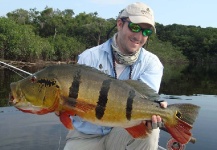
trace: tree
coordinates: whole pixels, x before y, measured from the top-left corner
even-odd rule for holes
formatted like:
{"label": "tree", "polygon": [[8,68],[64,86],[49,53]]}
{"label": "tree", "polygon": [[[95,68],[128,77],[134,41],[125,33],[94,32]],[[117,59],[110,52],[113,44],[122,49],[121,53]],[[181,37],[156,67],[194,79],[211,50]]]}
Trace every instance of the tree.
{"label": "tree", "polygon": [[[74,59],[75,55],[90,47],[98,45],[104,42],[118,31],[115,27],[108,36],[109,30],[116,25],[116,19],[112,18],[108,19],[100,18],[97,12],[89,13],[82,12],[75,16],[73,9],[66,9],[62,11],[58,9],[55,10],[49,7],[45,7],[44,11],[37,11],[36,8],[28,10],[18,9],[7,14],[7,18],[0,18],[0,58],[27,61],[35,61],[39,59],[48,60],[60,60],[62,61]],[[149,44],[148,49],[159,56],[162,61],[166,62],[170,61],[186,62],[186,56],[190,61],[199,62],[211,61],[217,62],[217,29],[213,28],[204,28],[193,26],[187,26],[176,24],[165,26],[156,22],[157,33],[152,35],[149,39]]]}
{"label": "tree", "polygon": [[53,44],[55,53],[55,58],[53,58],[54,60],[59,61],[75,61],[76,56],[80,53],[85,50],[85,45],[82,43],[78,42],[75,38],[69,37],[65,36],[67,35],[60,34],[59,36],[58,34],[54,40],[51,36],[50,38],[50,42]]}
{"label": "tree", "polygon": [[27,11],[23,9],[17,9],[17,10],[10,12],[6,14],[8,18],[13,20],[17,23],[20,24],[25,24],[23,25],[28,24],[29,24],[30,20],[29,14],[28,11]]}
{"label": "tree", "polygon": [[90,47],[98,45],[102,43],[106,40],[106,36],[108,31],[111,27],[111,23],[110,20],[106,20],[102,18],[98,17],[96,12],[94,13],[85,14],[87,13],[81,13],[76,16],[74,20],[74,26],[70,27],[74,29],[72,35],[76,36],[79,39],[84,42],[87,43],[88,47]]}
{"label": "tree", "polygon": [[157,24],[157,28],[159,27],[160,31],[159,29],[157,33],[158,34],[158,38],[164,42],[170,42],[175,46],[179,47],[182,52],[185,56],[187,56],[190,61],[199,62],[203,62],[213,60],[217,60],[216,55],[212,53],[213,49],[215,52],[216,48],[216,47],[211,46],[216,42],[213,43],[212,41],[217,38],[217,30],[212,28],[204,28],[193,26],[187,26],[175,24],[166,26],[164,26]]}
{"label": "tree", "polygon": [[15,60],[30,61],[34,61],[41,58],[41,55],[44,50],[48,51],[48,52],[52,53],[52,47],[49,42],[45,39],[43,39],[35,34],[33,31],[32,26],[28,25],[20,25],[13,21],[9,19],[5,18],[0,18],[0,37],[2,40],[0,43],[2,53],[4,58],[6,59]]}

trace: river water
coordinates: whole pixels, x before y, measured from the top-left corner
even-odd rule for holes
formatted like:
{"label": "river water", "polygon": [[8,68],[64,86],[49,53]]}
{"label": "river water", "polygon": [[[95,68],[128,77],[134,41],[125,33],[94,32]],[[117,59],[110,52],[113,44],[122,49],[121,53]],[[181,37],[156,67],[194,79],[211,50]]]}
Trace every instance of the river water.
{"label": "river water", "polygon": [[[160,93],[161,99],[168,101],[169,104],[176,103],[192,103],[200,106],[201,108],[199,114],[192,131],[193,135],[197,140],[195,144],[189,143],[186,146],[186,150],[193,150],[202,149],[215,150],[217,138],[215,134],[217,131],[217,116],[216,118],[217,110],[216,108],[217,104],[217,68],[215,64],[210,64],[208,65],[165,65],[164,74],[161,86]],[[8,95],[10,91],[9,86],[11,82],[20,80],[22,77],[7,69],[0,69],[0,150],[18,150],[22,149],[31,150],[62,150],[65,143],[65,138],[67,131],[54,114],[43,115],[41,116],[23,113],[8,104]],[[170,138],[171,138],[169,134],[163,131],[161,132],[160,145],[165,148],[167,143]],[[24,70],[32,73],[41,69],[41,67],[36,66],[32,67],[23,67]],[[21,75],[25,77],[25,74]]]}

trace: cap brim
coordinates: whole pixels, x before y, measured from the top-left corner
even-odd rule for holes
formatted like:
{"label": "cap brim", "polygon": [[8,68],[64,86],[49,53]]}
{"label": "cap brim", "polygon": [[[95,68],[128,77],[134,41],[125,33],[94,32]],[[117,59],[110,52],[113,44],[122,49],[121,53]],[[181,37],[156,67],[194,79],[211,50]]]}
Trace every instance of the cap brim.
{"label": "cap brim", "polygon": [[156,29],[154,25],[154,22],[151,20],[147,18],[144,19],[144,16],[129,16],[130,21],[134,23],[145,23],[151,25],[154,32],[156,33]]}

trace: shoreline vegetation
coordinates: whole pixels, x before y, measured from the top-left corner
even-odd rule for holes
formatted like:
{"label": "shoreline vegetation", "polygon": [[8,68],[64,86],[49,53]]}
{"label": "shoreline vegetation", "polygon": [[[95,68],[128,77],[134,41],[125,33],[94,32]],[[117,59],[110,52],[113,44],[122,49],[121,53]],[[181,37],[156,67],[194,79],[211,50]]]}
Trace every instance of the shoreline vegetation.
{"label": "shoreline vegetation", "polygon": [[[5,60],[12,60],[8,62],[17,65],[12,61],[17,61],[18,65],[23,65],[24,61],[26,65],[42,64],[40,62],[59,63],[66,63],[73,62],[80,53],[87,49],[101,44],[110,38],[117,31],[116,27],[108,36],[109,30],[117,23],[115,18],[106,19],[99,17],[97,12],[89,13],[88,14],[84,12],[76,15],[72,9],[60,10],[47,7],[41,11],[35,9],[25,10],[21,8],[15,10],[7,13],[5,17],[0,17],[0,59]],[[200,26],[189,26],[177,24],[167,25],[165,26],[156,22],[157,33],[151,35],[148,42],[145,46],[147,50],[157,55],[162,63],[180,64],[192,62],[194,63],[217,62],[217,29],[209,27],[205,28],[201,28]]]}
{"label": "shoreline vegetation", "polygon": [[[40,60],[36,62],[28,62],[18,61],[8,60],[4,60],[0,59],[0,61],[1,61],[9,65],[20,68],[26,67],[41,66],[41,67],[50,65],[63,64],[74,64],[77,62],[73,61],[46,61]],[[5,68],[3,64],[0,63],[0,69],[3,68]]]}
{"label": "shoreline vegetation", "polygon": [[[78,62],[76,61],[47,61],[39,60],[35,62],[26,62],[22,61],[6,60],[0,59],[0,61],[12,66],[19,68],[27,67],[30,68],[35,66],[36,67],[41,68],[52,65],[71,64],[75,64]],[[171,66],[179,64],[180,65],[188,65],[189,63],[188,61],[184,61],[180,62],[181,61],[174,61],[176,62],[172,62],[173,63],[169,62],[163,62],[163,65],[168,65],[168,64],[173,65]],[[10,68],[9,67],[4,65],[5,64],[0,63],[0,69],[6,68]]]}

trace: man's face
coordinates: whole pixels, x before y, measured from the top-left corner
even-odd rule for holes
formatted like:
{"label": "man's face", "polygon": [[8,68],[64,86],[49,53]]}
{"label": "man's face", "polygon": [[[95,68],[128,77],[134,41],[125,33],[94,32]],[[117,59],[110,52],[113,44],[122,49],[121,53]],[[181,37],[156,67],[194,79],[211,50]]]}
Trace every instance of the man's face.
{"label": "man's face", "polygon": [[[141,48],[146,42],[148,38],[148,36],[144,36],[142,35],[142,31],[138,32],[139,33],[133,32],[129,29],[128,24],[130,22],[124,21],[123,21],[120,19],[118,19],[117,22],[118,32],[117,43],[120,51],[125,54],[130,54],[135,52]],[[142,28],[145,29],[149,29],[152,27],[148,24],[142,23],[141,24],[137,24]],[[129,19],[126,20],[130,21]]]}

